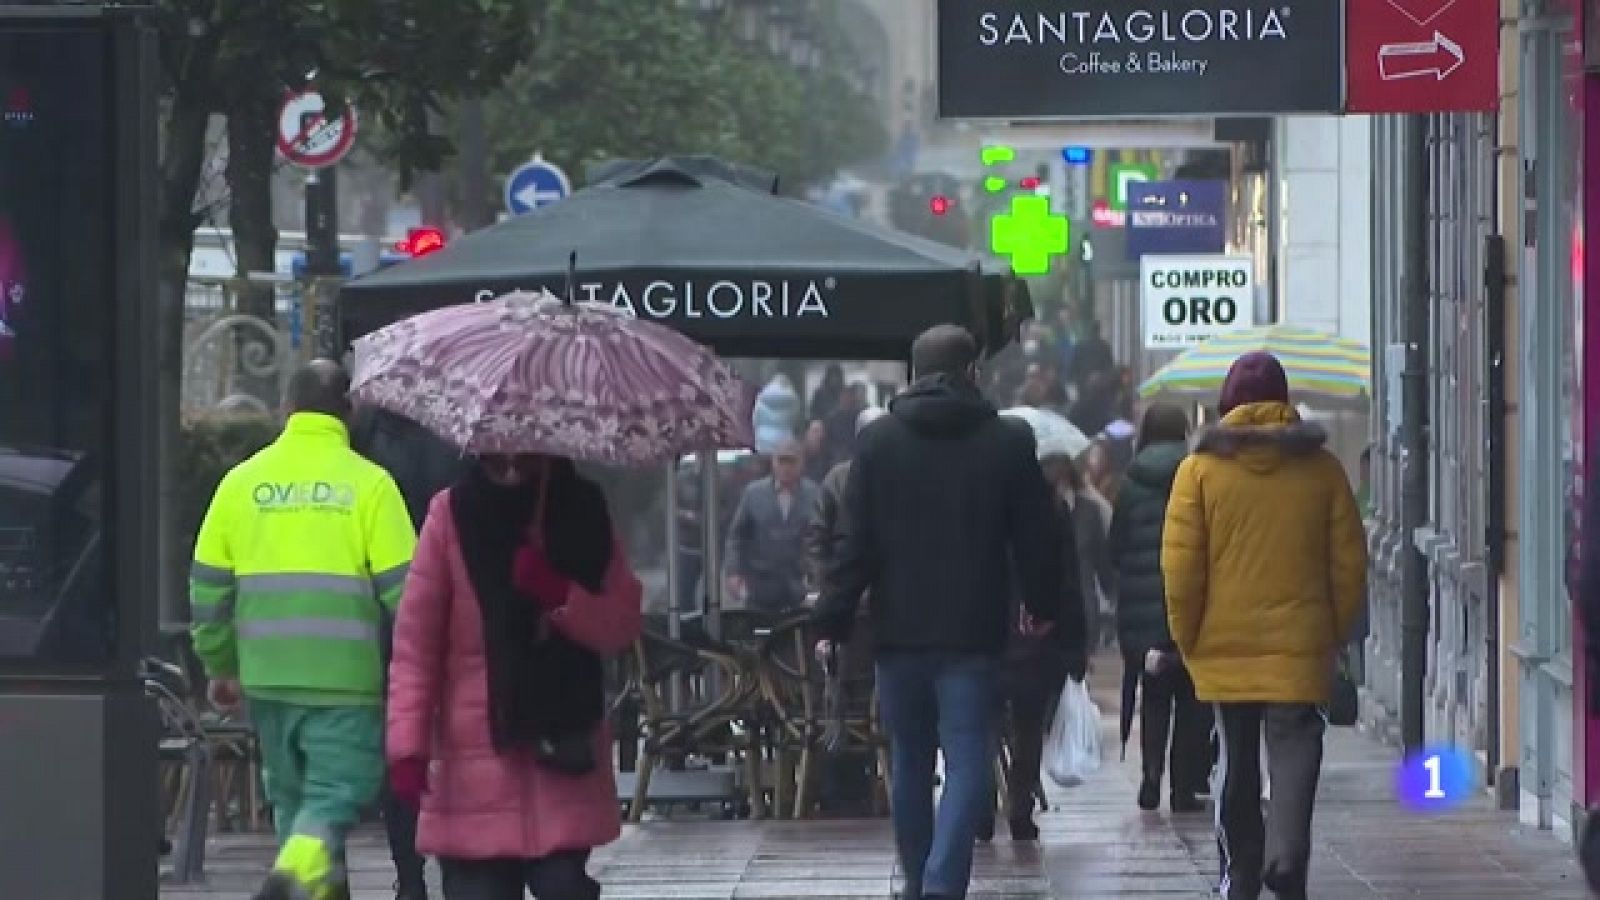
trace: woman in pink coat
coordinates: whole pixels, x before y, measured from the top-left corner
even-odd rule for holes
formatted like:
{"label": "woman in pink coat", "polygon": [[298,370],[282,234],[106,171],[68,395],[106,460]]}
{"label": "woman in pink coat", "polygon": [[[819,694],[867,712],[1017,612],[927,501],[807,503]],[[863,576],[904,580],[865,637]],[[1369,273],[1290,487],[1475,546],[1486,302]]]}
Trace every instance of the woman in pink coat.
{"label": "woman in pink coat", "polygon": [[616,839],[620,828],[608,729],[604,721],[603,656],[623,651],[639,634],[641,588],[614,537],[603,494],[562,458],[490,456],[478,462],[459,483],[433,500],[398,613],[391,670],[386,749],[395,796],[421,804],[417,849],[440,860],[446,900],[510,900],[530,891],[542,900],[599,897],[599,885],[585,872],[590,849]]}

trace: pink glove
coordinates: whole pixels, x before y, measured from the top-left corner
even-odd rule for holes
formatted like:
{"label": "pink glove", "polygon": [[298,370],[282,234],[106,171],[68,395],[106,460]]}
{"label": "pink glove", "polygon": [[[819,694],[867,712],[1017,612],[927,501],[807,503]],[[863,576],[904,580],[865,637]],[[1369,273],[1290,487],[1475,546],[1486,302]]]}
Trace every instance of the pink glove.
{"label": "pink glove", "polygon": [[419,758],[410,758],[392,762],[388,768],[388,780],[391,793],[407,809],[418,810],[427,788],[428,760]]}

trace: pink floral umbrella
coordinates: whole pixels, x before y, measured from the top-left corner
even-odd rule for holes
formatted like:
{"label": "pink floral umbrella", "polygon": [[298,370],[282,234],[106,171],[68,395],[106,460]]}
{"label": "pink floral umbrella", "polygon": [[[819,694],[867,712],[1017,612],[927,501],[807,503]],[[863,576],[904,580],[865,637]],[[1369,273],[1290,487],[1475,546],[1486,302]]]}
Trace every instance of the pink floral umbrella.
{"label": "pink floral umbrella", "polygon": [[750,391],[726,365],[705,348],[665,326],[639,320],[609,305],[563,302],[548,293],[515,292],[492,301],[440,308],[391,325],[355,341],[354,398],[411,418],[469,453],[546,453],[594,463],[629,466],[667,462],[691,452],[749,447],[753,442]]}

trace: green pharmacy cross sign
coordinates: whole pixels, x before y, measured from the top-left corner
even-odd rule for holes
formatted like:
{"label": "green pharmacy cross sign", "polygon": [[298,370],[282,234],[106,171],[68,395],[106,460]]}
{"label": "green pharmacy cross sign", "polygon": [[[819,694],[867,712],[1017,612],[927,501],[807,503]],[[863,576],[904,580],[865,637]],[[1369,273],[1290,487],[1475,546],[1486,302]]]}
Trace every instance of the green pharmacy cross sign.
{"label": "green pharmacy cross sign", "polygon": [[1070,225],[1067,217],[1051,212],[1048,197],[1020,195],[1012,197],[1009,211],[995,216],[990,222],[991,249],[997,255],[1009,257],[1014,272],[1019,275],[1043,275],[1049,273],[1052,258],[1065,253],[1069,247]]}
{"label": "green pharmacy cross sign", "polygon": [[[1047,275],[1053,258],[1066,252],[1069,245],[1070,223],[1067,218],[1051,211],[1049,198],[1029,190],[1012,196],[1008,209],[991,217],[989,227],[991,251],[996,255],[1009,258],[1014,272],[1019,275]],[[983,149],[981,158],[984,168],[992,173],[995,169],[1016,162],[1016,153],[1012,148],[1004,146],[988,146]],[[983,180],[986,193],[999,194],[1013,186],[1010,180],[997,174],[990,174]],[[1025,188],[1029,186],[1020,182],[1015,186]]]}

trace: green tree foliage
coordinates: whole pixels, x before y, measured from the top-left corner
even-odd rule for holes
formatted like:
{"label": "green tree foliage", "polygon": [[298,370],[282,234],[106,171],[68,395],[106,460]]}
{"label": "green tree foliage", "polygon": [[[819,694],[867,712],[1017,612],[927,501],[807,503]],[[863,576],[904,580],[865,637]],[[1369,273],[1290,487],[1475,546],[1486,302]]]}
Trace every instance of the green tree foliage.
{"label": "green tree foliage", "polygon": [[[273,269],[276,241],[271,204],[276,106],[286,90],[305,86],[309,75],[335,104],[353,100],[362,114],[364,129],[383,139],[367,142],[404,172],[435,167],[451,148],[428,133],[426,114],[454,97],[486,91],[527,54],[531,36],[526,26],[537,0],[155,0],[153,5],[164,85],[158,219],[162,395],[162,590],[164,614],[174,616],[181,601],[186,549],[193,532],[183,487],[196,481],[196,469],[178,462],[191,449],[177,429],[183,346],[184,300],[195,230],[212,219],[211,210],[197,207],[197,193],[213,153],[214,119],[227,120],[229,224],[235,231],[237,263],[242,271]],[[244,311],[271,317],[270,291],[246,290],[240,305]]]}
{"label": "green tree foliage", "polygon": [[379,142],[368,144],[406,173],[436,167],[452,148],[427,128],[428,113],[453,98],[492,89],[515,64],[527,57],[531,36],[526,26],[538,0],[158,0],[156,6],[166,98],[162,137],[162,280],[180,293],[195,230],[206,218],[193,204],[206,156],[210,117],[225,116],[230,132],[229,189],[247,211],[232,224],[245,227],[251,247],[240,246],[240,258],[272,254],[271,205],[261,202],[272,175],[275,108],[286,91],[313,82],[338,107],[353,101]]}
{"label": "green tree foliage", "polygon": [[681,4],[651,0],[546,0],[534,23],[532,55],[484,100],[491,172],[502,176],[537,152],[578,176],[592,163],[612,158],[680,154],[709,154],[774,170],[790,191],[823,180],[843,166],[870,158],[885,147],[884,130],[871,100],[853,90],[839,73],[824,67],[815,72],[798,69],[761,48],[744,45],[725,29],[703,22]]}

